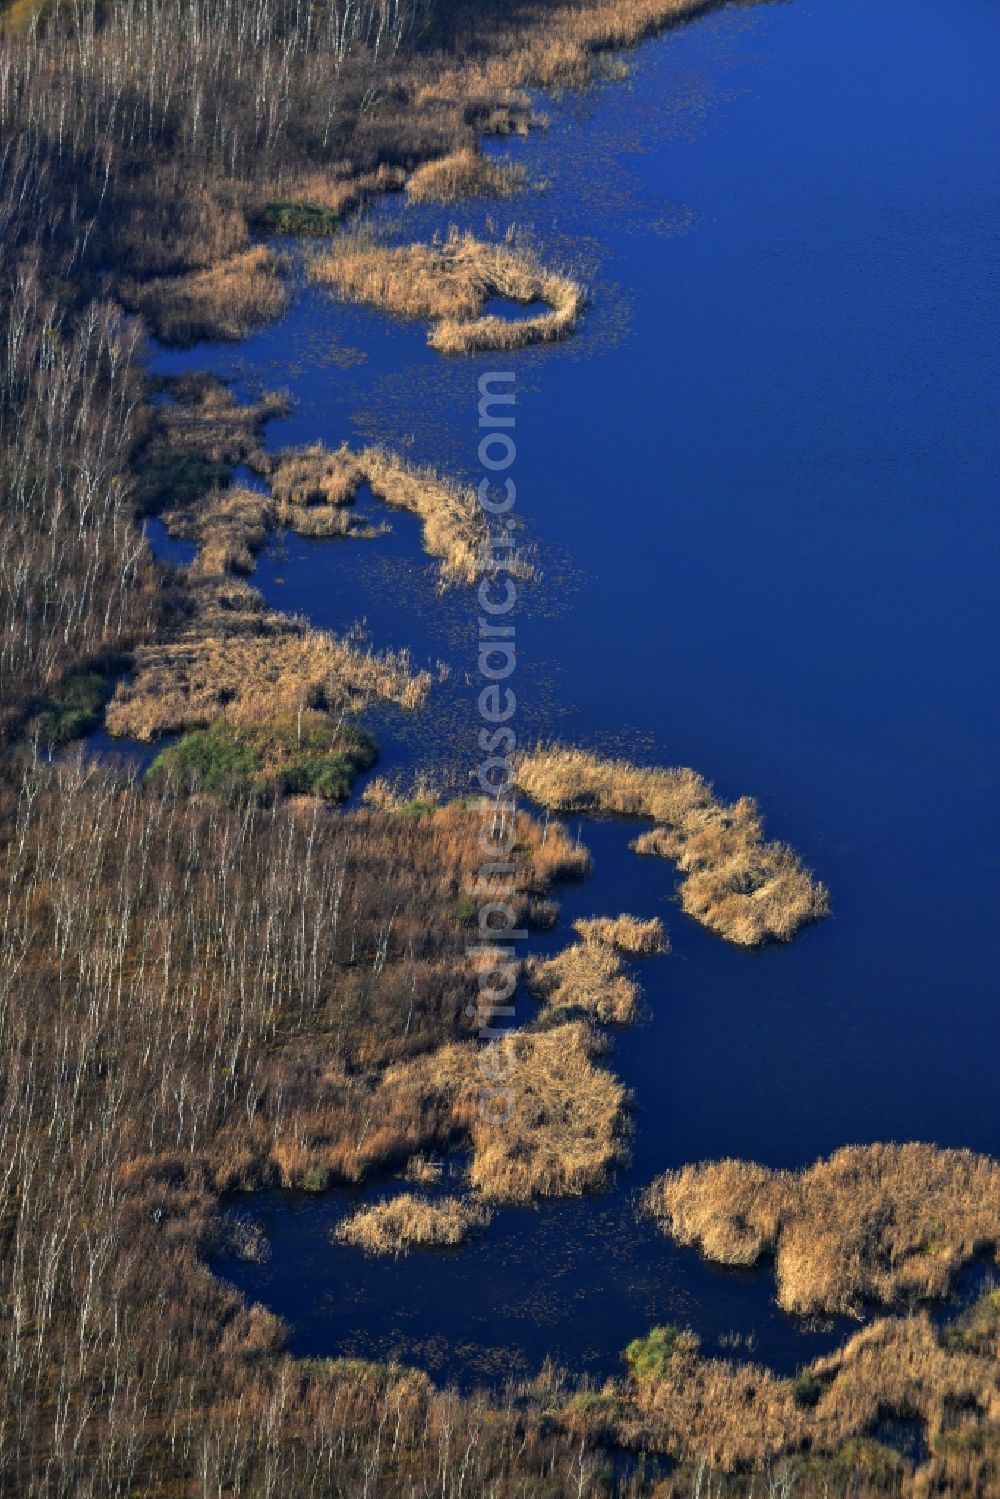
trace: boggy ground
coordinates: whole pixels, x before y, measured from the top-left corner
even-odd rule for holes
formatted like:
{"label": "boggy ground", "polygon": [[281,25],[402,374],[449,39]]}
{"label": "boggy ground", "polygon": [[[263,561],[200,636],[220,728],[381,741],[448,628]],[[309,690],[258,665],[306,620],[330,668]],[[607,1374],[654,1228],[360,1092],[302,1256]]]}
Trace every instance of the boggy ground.
{"label": "boggy ground", "polygon": [[[154,392],[164,400],[152,410],[139,460],[140,495],[146,510],[160,513],[170,533],[199,543],[191,575],[205,577],[253,572],[255,557],[269,533],[281,527],[307,537],[371,535],[371,523],[358,518],[353,508],[363,484],[389,507],[410,511],[420,519],[426,552],[440,561],[439,586],[474,583],[486,568],[486,528],[475,490],[435,471],[431,466],[412,464],[381,444],[357,450],[343,444],[333,450],[320,443],[270,453],[263,447],[262,430],[268,419],[287,413],[287,399],[279,392],[266,393],[250,404],[239,403],[227,386],[211,375],[192,375],[154,381]],[[236,465],[248,466],[268,487],[260,490],[229,482]],[[525,579],[533,573],[527,553],[512,561],[511,571]]]}
{"label": "boggy ground", "polygon": [[739,945],[755,946],[767,941],[788,940],[803,924],[825,915],[830,904],[826,887],[814,880],[790,847],[764,839],[762,820],[755,801],[745,796],[729,807],[717,799],[710,784],[691,769],[641,768],[619,759],[606,759],[579,749],[552,745],[522,756],[517,771],[518,784],[537,804],[560,812],[602,812],[651,818],[655,826],[632,843],[636,852],[672,859],[684,876],[678,891],[682,909],[711,930]]}

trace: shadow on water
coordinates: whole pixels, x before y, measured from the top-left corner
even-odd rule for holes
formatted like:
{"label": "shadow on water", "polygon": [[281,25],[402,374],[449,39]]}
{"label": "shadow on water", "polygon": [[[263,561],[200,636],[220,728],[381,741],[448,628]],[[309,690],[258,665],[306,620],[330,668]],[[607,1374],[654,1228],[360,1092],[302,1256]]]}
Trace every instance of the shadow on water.
{"label": "shadow on water", "polygon": [[104,728],[98,728],[83,741],[84,751],[106,761],[117,761],[132,769],[140,776],[144,775],[162,751],[178,740],[179,736],[175,734],[165,735],[151,743],[124,737],[111,736]]}
{"label": "shadow on water", "polygon": [[172,536],[168,531],[163,521],[155,517],[149,517],[144,524],[144,532],[151,551],[155,559],[175,567],[186,567],[193,562],[198,550],[198,544],[193,541]]}
{"label": "shadow on water", "polygon": [[510,322],[526,321],[549,314],[553,310],[545,301],[519,302],[500,296],[492,296],[482,306],[481,315],[487,317],[498,317]]}

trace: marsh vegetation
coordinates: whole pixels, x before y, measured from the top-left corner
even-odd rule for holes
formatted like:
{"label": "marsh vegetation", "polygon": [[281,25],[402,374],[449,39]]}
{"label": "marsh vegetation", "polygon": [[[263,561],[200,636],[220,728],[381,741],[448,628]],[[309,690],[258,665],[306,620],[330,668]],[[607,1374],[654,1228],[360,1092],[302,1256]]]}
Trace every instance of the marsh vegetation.
{"label": "marsh vegetation", "polygon": [[[166,342],[237,337],[286,308],[285,261],[253,232],[328,236],[383,191],[432,202],[516,189],[520,174],[480,155],[477,134],[523,134],[534,120],[528,86],[585,83],[605,53],[706,8],[702,0],[610,0],[508,7],[365,0],[303,8],[275,0],[129,0],[113,5],[17,0],[0,11],[0,343],[0,734],[0,1047],[0,1488],[25,1495],[142,1493],[592,1496],[615,1491],[606,1445],[674,1454],[663,1495],[758,1492],[987,1495],[998,1487],[998,1314],[991,1294],[941,1330],[924,1313],[880,1319],[793,1379],[702,1355],[688,1329],[664,1329],[632,1344],[622,1378],[598,1390],[548,1371],[503,1395],[462,1399],[411,1369],[344,1359],[292,1360],[281,1321],[211,1276],[206,1261],[226,1240],[221,1194],[274,1186],[320,1191],[459,1143],[470,1151],[470,1198],[356,1233],[439,1243],[487,1221],[488,1206],[600,1189],[625,1156],[626,1094],[590,1021],[630,1018],[636,991],[619,958],[663,950],[658,924],[600,917],[578,923],[580,942],[528,970],[545,1004],[541,1022],[493,1043],[488,1059],[511,1076],[511,1118],[489,1122],[476,1108],[482,1055],[467,1008],[471,974],[462,904],[483,860],[476,808],[387,793],[348,813],[333,810],[373,751],[352,715],[373,700],[417,706],[431,685],[403,654],[379,654],[269,610],[244,578],[271,529],[348,535],[359,486],[419,516],[443,582],[473,582],[480,535],[465,489],[384,449],[264,451],[262,423],[288,408],[280,395],[241,405],[223,383],[203,375],[146,385],[138,314]],[[889,1146],[846,1151],[800,1175],[735,1163],[687,1168],[657,1183],[649,1203],[672,1233],[728,1264],[775,1253],[783,1303],[797,1311],[901,1305],[948,1290],[960,1265],[995,1240],[996,1163],[962,1153]],[[677,863],[683,910],[739,945],[784,939],[827,910],[827,894],[789,849],[766,841],[754,803],[722,804],[693,771],[649,771],[572,752],[540,752],[521,767],[524,786],[544,806],[650,817],[637,849]],[[316,254],[314,275],[339,293],[435,322],[430,341],[444,353],[513,348],[570,334],[583,310],[584,288],[519,245],[463,239],[391,250],[351,233]],[[514,899],[519,921],[546,924],[552,880],[585,871],[588,856],[564,830],[517,815]],[[148,740],[179,731],[146,783],[73,754],[48,764],[31,739],[60,746],[92,728],[106,706],[111,732]],[[139,521],[155,513],[201,548],[185,576],[154,563]],[[879,1421],[897,1416],[926,1428],[931,1454],[919,1470],[872,1438]],[[542,317],[518,322],[480,315],[490,296],[549,305]],[[265,493],[231,482],[242,463],[268,484]]]}
{"label": "marsh vegetation", "polygon": [[774,1255],[780,1305],[793,1313],[859,1313],[866,1304],[896,1305],[947,1296],[960,1269],[979,1254],[1000,1244],[1000,1167],[990,1158],[918,1143],[845,1148],[802,1172],[774,1171],[753,1163],[733,1160],[686,1167],[661,1177],[647,1193],[647,1207],[663,1228],[681,1243],[696,1245],[709,1259],[729,1265],[750,1265]]}
{"label": "marsh vegetation", "polygon": [[470,1200],[451,1196],[429,1200],[410,1193],[387,1199],[351,1214],[338,1225],[335,1235],[338,1242],[359,1246],[369,1253],[399,1255],[412,1249],[454,1247],[465,1241],[471,1233],[488,1225],[491,1215],[488,1209]]}
{"label": "marsh vegetation", "polygon": [[744,946],[787,940],[804,924],[824,916],[830,907],[827,889],[813,878],[793,851],[781,843],[765,841],[761,816],[753,798],[743,797],[730,806],[719,801],[709,783],[691,769],[641,768],[622,760],[601,758],[584,750],[555,746],[539,748],[520,759],[518,785],[539,805],[561,812],[599,812],[652,819],[654,827],[634,840],[635,852],[670,859],[683,875],[677,892],[682,910],[725,939]]}
{"label": "marsh vegetation", "polygon": [[512,196],[523,186],[526,176],[524,168],[512,163],[493,160],[474,148],[466,147],[446,156],[426,162],[416,169],[406,181],[407,195],[416,202],[450,203],[477,196],[504,198]]}
{"label": "marsh vegetation", "polygon": [[639,987],[626,972],[614,948],[598,940],[585,940],[566,947],[551,958],[529,959],[525,964],[525,978],[531,992],[544,1002],[549,1011],[570,1010],[586,1014],[603,1023],[624,1024],[634,1021],[638,1013]]}
{"label": "marsh vegetation", "polygon": [[[355,450],[343,443],[332,449],[319,442],[270,452],[263,445],[263,427],[272,418],[288,414],[287,398],[281,392],[266,392],[250,403],[239,403],[228,386],[208,374],[156,382],[156,392],[167,398],[150,416],[139,460],[142,498],[145,510],[161,514],[170,534],[200,543],[193,574],[206,577],[253,572],[254,558],[269,534],[283,529],[310,538],[378,533],[369,518],[359,518],[353,508],[364,485],[388,507],[408,511],[420,519],[426,552],[440,561],[440,587],[474,583],[486,568],[485,525],[475,490],[424,465],[412,463],[381,444]],[[230,483],[236,465],[248,466],[266,487],[258,489]],[[533,566],[526,548],[511,560],[510,572],[525,579],[533,575]]]}
{"label": "marsh vegetation", "polygon": [[[570,275],[545,268],[533,253],[512,243],[487,244],[454,230],[440,245],[386,246],[362,235],[340,237],[328,252],[312,259],[310,277],[346,298],[366,302],[398,316],[433,321],[428,343],[443,354],[464,354],[486,349],[509,350],[565,338],[574,330],[585,305],[586,290]],[[482,312],[485,305],[494,296],[525,305],[545,303],[547,311],[516,320]]]}

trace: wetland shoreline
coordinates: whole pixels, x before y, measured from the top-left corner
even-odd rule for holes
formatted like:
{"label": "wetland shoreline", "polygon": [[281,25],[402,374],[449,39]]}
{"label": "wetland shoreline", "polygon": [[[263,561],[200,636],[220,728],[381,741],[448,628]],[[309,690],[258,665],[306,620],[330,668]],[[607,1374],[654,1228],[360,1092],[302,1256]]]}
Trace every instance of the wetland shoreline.
{"label": "wetland shoreline", "polygon": [[[273,15],[262,56],[283,36],[303,153],[247,47],[244,20],[224,3],[213,16],[261,99],[259,161],[246,148],[247,92],[236,87],[203,128],[204,81],[184,61],[198,36],[174,38],[162,74],[187,105],[175,114],[156,74],[111,162],[86,161],[88,117],[69,109],[73,143],[50,152],[49,240],[34,238],[1,169],[4,235],[20,258],[0,416],[22,510],[15,537],[45,598],[64,590],[75,622],[20,600],[5,621],[4,950],[0,1023],[10,1067],[0,1117],[8,1171],[0,1215],[9,1321],[1,1472],[23,1493],[153,1486],[168,1472],[181,1491],[312,1493],[334,1473],[342,1491],[405,1496],[432,1481],[445,1493],[669,1494],[690,1499],[709,1470],[720,1493],[739,1495],[763,1472],[802,1495],[971,1492],[992,1482],[999,1314],[989,1289],[943,1328],[910,1303],[850,1336],[840,1324],[794,1346],[762,1276],[710,1270],[622,1209],[650,1183],[674,1236],[732,1264],[776,1250],[782,1287],[814,1283],[832,1232],[824,1163],[800,1178],[729,1160],[694,1167],[689,1135],[649,1127],[651,1105],[669,1117],[686,1068],[664,1044],[703,1000],[683,979],[703,937],[734,992],[746,984],[766,1026],[769,985],[816,973],[799,953],[832,952],[842,928],[822,923],[828,894],[785,843],[765,842],[756,804],[719,798],[695,772],[646,769],[606,754],[538,749],[518,769],[525,787],[547,810],[653,817],[631,851],[608,852],[627,824],[586,823],[601,869],[569,825],[521,811],[512,818],[512,868],[483,870],[480,809],[420,781],[368,784],[363,803],[338,811],[373,752],[355,716],[374,700],[412,711],[437,688],[432,671],[274,607],[248,580],[275,533],[352,550],[378,540],[352,508],[362,488],[412,514],[440,582],[471,591],[482,575],[474,491],[385,446],[324,446],[314,432],[272,451],[262,423],[295,419],[278,397],[240,403],[228,384],[190,372],[145,404],[133,332],[114,309],[76,317],[97,285],[146,313],[165,338],[241,338],[267,319],[290,318],[282,258],[250,233],[331,234],[354,211],[404,187],[415,207],[519,188],[530,174],[483,164],[480,132],[525,140],[536,108],[524,85],[576,86],[595,76],[595,57],[718,7],[653,0],[525,9],[519,34],[475,10],[439,15],[440,31],[343,47],[334,110],[313,49],[289,11]],[[483,1295],[499,1250],[509,1249],[531,1349],[558,1348],[559,1319],[519,1283],[518,1260],[562,1266],[566,1235],[602,1236],[554,1291],[577,1326],[620,1275],[625,1295],[608,1296],[592,1378],[542,1363],[506,1365],[516,1383],[465,1399],[392,1358],[373,1332],[370,1358],[330,1356],[321,1318],[308,1349],[266,1290],[250,1304],[207,1267],[226,1265],[246,1288],[282,1273],[280,1253],[258,1268],[259,1233],[241,1239],[221,1209],[235,1191],[321,1213],[340,1183],[381,1190],[395,1166],[407,1168],[407,1206],[367,1204],[343,1237],[377,1249],[409,1247],[405,1271],[434,1298],[436,1266],[451,1264],[477,1316],[501,1316]],[[996,1163],[913,1145],[856,1151],[851,1180],[873,1205],[857,1245],[834,1214],[840,1256],[865,1272],[781,1302],[823,1314],[853,1309],[870,1284],[940,1291],[995,1235],[958,1189]],[[27,110],[54,142],[58,77],[71,100],[113,105],[99,60],[122,48],[134,62],[151,37],[95,12],[73,44],[73,19],[56,8],[21,38],[19,2],[0,41],[19,84],[0,104],[8,128]],[[442,346],[474,363],[478,347],[516,348],[575,329],[583,292],[535,264],[491,261]],[[471,1014],[470,893],[483,883],[532,937],[519,1029],[485,1037]],[[32,755],[24,730],[70,744],[106,713],[109,726],[145,739],[181,730],[147,783],[73,754],[48,764]],[[493,1043],[515,1051],[510,1116],[483,1119],[477,1069]],[[155,564],[138,535],[136,506],[199,550],[176,571]],[[94,217],[97,264],[57,209],[75,173]],[[937,1205],[894,1239],[879,1228],[930,1173]],[[559,304],[536,323],[488,315],[495,292]],[[439,1201],[432,1159],[470,1153]],[[671,1456],[650,1477],[620,1460],[622,1451]],[[665,933],[666,858],[684,877]],[[736,1223],[728,1178],[755,1187]],[[709,1054],[748,1071],[732,1035]],[[49,1357],[60,1326],[67,1334],[58,1390]],[[391,1286],[372,1263],[351,1294]],[[38,287],[66,298],[54,321]],[[920,1441],[905,1447],[892,1425],[916,1427]],[[328,1243],[329,1262],[364,1251]],[[249,465],[266,494],[235,479]],[[125,654],[132,674],[110,693]]]}

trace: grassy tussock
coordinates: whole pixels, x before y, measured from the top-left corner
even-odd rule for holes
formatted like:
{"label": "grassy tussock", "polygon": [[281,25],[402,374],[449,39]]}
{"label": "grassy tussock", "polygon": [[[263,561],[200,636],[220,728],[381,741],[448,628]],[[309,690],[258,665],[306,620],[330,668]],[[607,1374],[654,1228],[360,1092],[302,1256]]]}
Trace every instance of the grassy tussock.
{"label": "grassy tussock", "polygon": [[286,450],[276,455],[270,465],[268,473],[272,496],[277,506],[279,518],[289,515],[296,516],[301,512],[320,506],[341,507],[352,503],[362,478],[362,472],[356,456],[344,445],[334,451],[319,443],[315,443],[299,449]]}
{"label": "grassy tussock", "polygon": [[671,949],[660,918],[642,920],[623,913],[616,918],[602,917],[575,920],[572,927],[587,944],[600,944],[634,956],[665,954]]}
{"label": "grassy tussock", "polygon": [[490,1210],[479,1204],[452,1196],[429,1200],[406,1193],[357,1211],[338,1225],[333,1236],[337,1241],[363,1248],[367,1253],[400,1255],[414,1248],[454,1247],[460,1245],[476,1230],[486,1227],[492,1216]]}
{"label": "grassy tussock", "polygon": [[142,314],[162,342],[183,347],[202,339],[239,340],[258,325],[277,320],[286,310],[288,299],[281,277],[282,262],[269,248],[258,245],[215,263],[205,269],[177,277],[156,278],[145,282],[130,281],[123,284],[122,297],[127,307]]}
{"label": "grassy tussock", "polygon": [[765,1254],[775,1254],[779,1304],[791,1313],[857,1313],[865,1302],[889,1304],[946,1295],[959,1269],[977,1253],[1000,1243],[1000,1166],[987,1157],[920,1144],[847,1147],[800,1173],[770,1170],[756,1164],[732,1160],[687,1167],[661,1177],[647,1193],[647,1206],[664,1230],[680,1243],[697,1246],[711,1260],[732,1265],[753,1265]]}
{"label": "grassy tussock", "polygon": [[[428,338],[431,346],[448,355],[488,349],[505,350],[563,338],[574,330],[587,300],[582,286],[569,276],[545,269],[530,252],[510,245],[490,245],[454,231],[442,245],[381,246],[363,235],[346,236],[310,264],[310,276],[346,299],[368,302],[396,316],[431,320],[435,324]],[[525,304],[547,302],[550,311],[520,322],[480,314],[486,300],[495,295]]]}
{"label": "grassy tussock", "polygon": [[639,768],[623,760],[601,758],[586,751],[559,747],[541,748],[523,758],[518,769],[518,785],[537,802],[554,810],[651,817],[657,826],[634,842],[635,851],[672,859],[684,876],[678,894],[684,911],[721,936],[740,945],[755,946],[770,940],[788,940],[802,925],[827,913],[829,895],[785,844],[764,841],[762,821],[755,802],[746,796],[729,807],[717,800],[709,783],[690,769]]}
{"label": "grassy tussock", "polygon": [[270,520],[273,525],[280,525],[302,536],[313,537],[345,536],[362,527],[350,510],[363,477],[357,455],[351,453],[344,444],[334,451],[318,442],[300,449],[282,451],[269,462],[267,474],[271,490]]}
{"label": "grassy tussock", "polygon": [[406,1180],[416,1184],[426,1186],[435,1184],[440,1180],[443,1173],[443,1161],[419,1153],[408,1160],[403,1174]]}
{"label": "grassy tussock", "polygon": [[412,173],[406,183],[407,194],[415,202],[449,203],[472,197],[511,197],[523,184],[526,177],[525,168],[515,164],[490,160],[473,147],[467,147],[423,164]]}
{"label": "grassy tussock", "polygon": [[570,946],[549,959],[528,959],[524,966],[525,979],[532,992],[552,1009],[566,1009],[583,1012],[606,1024],[628,1024],[635,1020],[638,1012],[639,986],[624,972],[620,959],[612,947],[595,940],[586,940]]}
{"label": "grassy tussock", "polygon": [[[559,880],[579,880],[591,873],[593,864],[591,853],[579,840],[571,838],[562,824],[548,825],[548,830],[540,844],[533,852],[533,866],[537,875],[539,890],[547,889],[551,882]],[[529,827],[533,825],[531,818],[526,818]]]}

